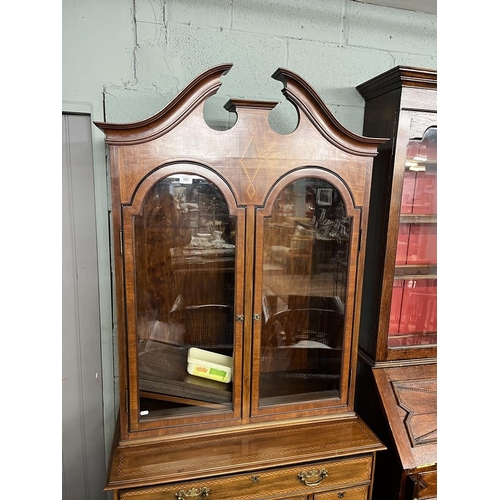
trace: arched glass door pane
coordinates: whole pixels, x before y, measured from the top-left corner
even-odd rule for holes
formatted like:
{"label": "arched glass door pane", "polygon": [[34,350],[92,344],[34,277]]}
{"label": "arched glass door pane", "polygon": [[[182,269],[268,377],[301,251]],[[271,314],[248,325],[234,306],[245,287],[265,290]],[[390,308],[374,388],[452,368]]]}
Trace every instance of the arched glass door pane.
{"label": "arched glass door pane", "polygon": [[211,182],[199,176],[180,174],[170,176],[155,184],[145,197],[141,215],[135,217],[134,225],[136,302],[136,320],[140,409],[141,419],[169,416],[178,416],[232,408],[232,375],[234,312],[235,257],[235,218],[230,216],[227,204],[219,189]]}
{"label": "arched glass door pane", "polygon": [[310,177],[292,182],[279,193],[273,207],[271,216],[264,220],[263,291],[263,323],[261,339],[259,406],[309,401],[314,399],[339,397],[342,355],[348,262],[350,245],[351,218],[346,216],[346,208],[338,189],[324,180]]}

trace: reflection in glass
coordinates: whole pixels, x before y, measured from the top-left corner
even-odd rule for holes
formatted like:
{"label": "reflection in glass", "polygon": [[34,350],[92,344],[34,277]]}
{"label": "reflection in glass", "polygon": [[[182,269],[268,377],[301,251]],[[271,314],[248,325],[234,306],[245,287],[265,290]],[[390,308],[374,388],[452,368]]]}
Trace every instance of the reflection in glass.
{"label": "reflection in glass", "polygon": [[279,193],[273,207],[271,216],[264,220],[263,302],[263,325],[261,337],[260,376],[260,405],[306,401],[321,398],[339,397],[342,347],[344,336],[344,311],[346,296],[347,272],[350,242],[351,218],[346,216],[346,208],[341,196],[334,186],[323,180],[315,178],[304,178],[289,184]]}
{"label": "reflection in glass", "polygon": [[227,203],[217,187],[204,178],[181,174],[168,177],[155,184],[145,197],[142,213],[134,219],[134,233],[136,268],[136,320],[141,418],[192,413],[232,408],[232,390],[231,375],[233,351],[235,219],[229,216]]}
{"label": "reflection in glass", "polygon": [[391,306],[388,343],[389,347],[400,347],[434,345],[437,340],[437,127],[430,127],[426,131],[421,140],[410,140],[407,147],[396,258],[396,263]]}

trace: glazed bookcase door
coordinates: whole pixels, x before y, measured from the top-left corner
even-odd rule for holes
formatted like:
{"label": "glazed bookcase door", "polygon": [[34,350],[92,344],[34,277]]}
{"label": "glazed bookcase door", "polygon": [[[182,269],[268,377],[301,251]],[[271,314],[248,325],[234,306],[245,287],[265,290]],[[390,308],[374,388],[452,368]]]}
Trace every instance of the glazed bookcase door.
{"label": "glazed bookcase door", "polygon": [[355,274],[360,223],[360,210],[354,207],[346,186],[336,177],[318,169],[309,168],[302,171],[299,176],[287,176],[278,183],[270,194],[265,207],[257,211],[257,235],[261,235],[263,244],[256,247],[256,276],[261,276],[255,287],[254,306],[260,320],[254,322],[253,363],[252,416],[267,415],[289,411],[306,411],[314,407],[316,413],[344,407],[348,404],[348,384],[353,323]]}
{"label": "glazed bookcase door", "polygon": [[402,115],[400,127],[408,132],[400,136],[395,156],[395,172],[393,180],[393,195],[397,202],[392,205],[389,226],[396,229],[389,231],[388,240],[394,242],[386,257],[390,261],[384,279],[384,286],[387,291],[382,297],[382,307],[390,311],[381,325],[382,332],[386,332],[386,342],[384,348],[387,359],[393,359],[423,357],[435,355],[437,343],[437,123],[435,114],[418,113],[413,112]]}
{"label": "glazed bookcase door", "polygon": [[130,430],[150,429],[167,423],[171,425],[237,419],[241,414],[241,326],[235,321],[236,311],[242,310],[241,296],[238,292],[235,277],[243,258],[241,241],[244,222],[237,212],[235,204],[223,182],[212,173],[199,167],[194,171],[188,166],[161,167],[140,184],[131,206],[123,207],[125,280],[127,308],[127,338],[130,355],[129,372]]}
{"label": "glazed bookcase door", "polygon": [[437,157],[437,127],[433,126],[425,130],[423,137],[409,140],[407,144],[398,234],[393,288],[392,293],[390,322],[388,333],[388,348],[436,345],[437,341]]}

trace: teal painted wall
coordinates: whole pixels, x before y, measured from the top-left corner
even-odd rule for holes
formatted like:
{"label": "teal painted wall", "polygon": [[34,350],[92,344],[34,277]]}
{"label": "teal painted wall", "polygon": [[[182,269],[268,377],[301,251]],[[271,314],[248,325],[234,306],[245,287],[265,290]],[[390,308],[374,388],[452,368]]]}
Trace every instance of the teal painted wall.
{"label": "teal painted wall", "polygon": [[[312,85],[339,121],[355,133],[361,133],[364,104],[355,86],[399,64],[437,69],[437,16],[429,14],[370,5],[346,0],[62,0],[62,85],[63,111],[90,112],[93,120],[120,122],[135,121],[151,116],[162,108],[197,75],[212,66],[222,63],[234,63],[233,69],[223,78],[219,92],[206,103],[206,119],[215,127],[226,127],[233,119],[221,106],[230,98],[253,98],[281,101],[271,114],[271,124],[276,130],[286,132],[295,125],[295,113],[281,93],[281,84],[270,77],[279,66],[294,71]],[[114,425],[114,413],[117,402],[114,380],[117,372],[113,367],[116,351],[112,331],[108,227],[108,204],[104,140],[101,132],[95,128],[93,140],[100,270],[102,341],[106,439],[109,447]]]}
{"label": "teal painted wall", "polygon": [[[63,99],[69,101],[88,101],[93,103],[96,118],[111,121],[134,121],[152,115],[160,109],[199,73],[215,64],[230,62],[235,65],[224,79],[216,100],[223,104],[230,97],[282,100],[281,84],[269,78],[276,68],[283,67],[295,71],[313,86],[343,125],[358,133],[362,130],[363,101],[355,89],[356,85],[398,64],[437,68],[437,35],[435,15],[359,3],[350,0],[156,0],[63,0]],[[209,118],[222,119],[215,101],[207,114]]]}

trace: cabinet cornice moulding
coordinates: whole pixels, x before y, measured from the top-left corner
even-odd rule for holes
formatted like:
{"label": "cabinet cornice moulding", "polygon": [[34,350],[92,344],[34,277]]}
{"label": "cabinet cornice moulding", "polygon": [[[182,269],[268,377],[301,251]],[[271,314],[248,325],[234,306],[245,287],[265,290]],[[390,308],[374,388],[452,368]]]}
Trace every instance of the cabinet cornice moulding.
{"label": "cabinet cornice moulding", "polygon": [[[233,67],[231,63],[215,66],[202,73],[183,89],[174,99],[155,115],[141,121],[126,123],[95,122],[96,126],[106,133],[106,144],[111,145],[131,145],[149,142],[166,134],[177,126],[190,114],[210,97],[216,94],[222,83],[220,79]],[[271,77],[284,85],[282,92],[285,97],[299,111],[299,123],[304,114],[325,139],[338,148],[350,154],[372,157],[377,154],[378,146],[388,140],[384,138],[363,137],[350,131],[340,124],[317,93],[307,82],[294,72],[280,67]],[[241,99],[232,99],[224,106],[227,111],[234,112],[253,109],[270,112],[279,102]]]}
{"label": "cabinet cornice moulding", "polygon": [[376,156],[378,150],[378,146],[388,140],[387,138],[381,138],[365,137],[354,133],[345,128],[335,117],[315,90],[305,80],[295,73],[289,70],[279,67],[271,77],[281,82],[284,86],[282,91],[286,98],[294,105],[307,115],[310,120],[318,130],[327,140],[340,149],[348,153],[363,156]]}
{"label": "cabinet cornice moulding", "polygon": [[431,90],[437,90],[437,70],[406,66],[397,66],[357,86],[356,88],[362,97],[367,101],[391,91],[405,87],[419,88]]}
{"label": "cabinet cornice moulding", "polygon": [[106,133],[106,144],[111,145],[128,145],[144,143],[155,139],[167,133],[176,126],[194,109],[216,93],[222,84],[221,77],[227,73],[233,65],[228,63],[212,67],[196,77],[158,113],[141,121],[125,123],[94,122],[96,126]]}

